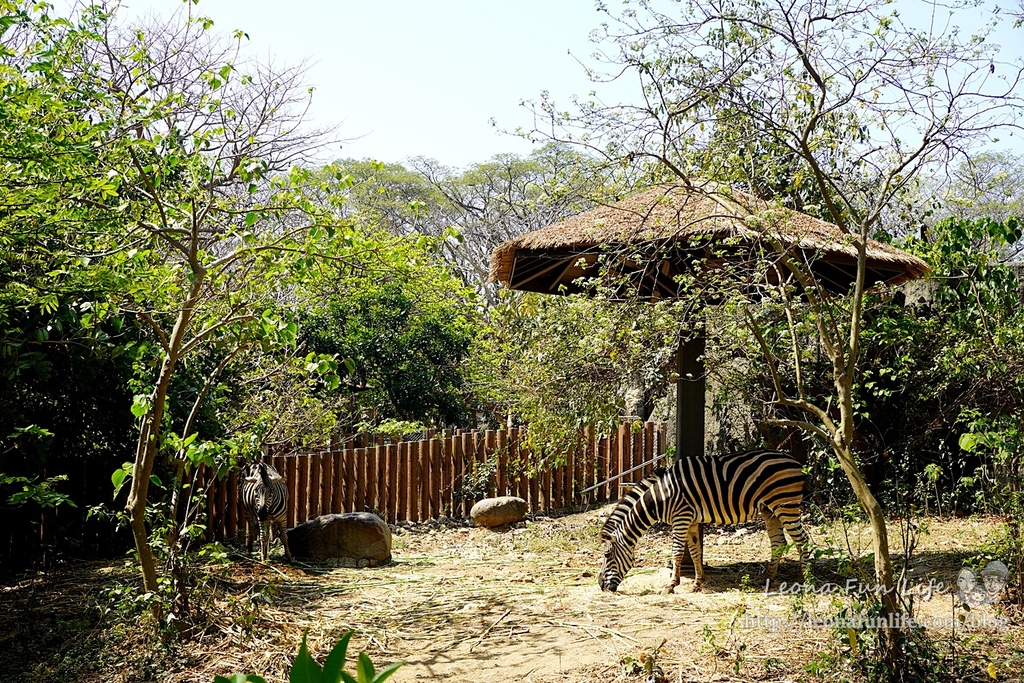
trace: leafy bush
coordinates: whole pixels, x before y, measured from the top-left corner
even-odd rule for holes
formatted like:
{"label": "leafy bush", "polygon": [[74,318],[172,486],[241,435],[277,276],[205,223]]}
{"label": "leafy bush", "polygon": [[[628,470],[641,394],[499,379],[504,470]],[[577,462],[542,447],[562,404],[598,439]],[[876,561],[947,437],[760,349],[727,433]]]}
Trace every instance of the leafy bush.
{"label": "leafy bush", "polygon": [[[322,667],[309,654],[305,634],[289,675],[289,683],[381,683],[391,677],[403,663],[392,664],[380,671],[376,671],[370,657],[363,652],[359,653],[356,663],[356,676],[352,675],[343,670],[349,642],[354,632],[350,631],[345,634],[328,655]],[[255,674],[236,674],[229,677],[216,676],[213,683],[266,683],[265,679]]]}

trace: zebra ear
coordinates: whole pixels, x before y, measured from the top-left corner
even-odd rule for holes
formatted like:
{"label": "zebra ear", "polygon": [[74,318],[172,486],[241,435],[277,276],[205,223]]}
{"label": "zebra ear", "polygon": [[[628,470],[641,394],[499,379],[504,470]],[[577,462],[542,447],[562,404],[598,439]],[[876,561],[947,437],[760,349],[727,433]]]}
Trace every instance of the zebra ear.
{"label": "zebra ear", "polygon": [[284,481],[284,477],[275,471],[271,469],[268,473],[270,481],[275,482]]}
{"label": "zebra ear", "polygon": [[244,481],[248,483],[256,483],[261,481],[261,478],[258,473],[256,474],[248,474],[243,476]]}

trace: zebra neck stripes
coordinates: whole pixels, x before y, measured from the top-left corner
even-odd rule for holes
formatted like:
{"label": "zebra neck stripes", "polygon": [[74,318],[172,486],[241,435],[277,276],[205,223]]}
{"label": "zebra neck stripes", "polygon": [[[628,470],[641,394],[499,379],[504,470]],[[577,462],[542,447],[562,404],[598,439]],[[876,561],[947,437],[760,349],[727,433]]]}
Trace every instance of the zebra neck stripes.
{"label": "zebra neck stripes", "polygon": [[658,468],[652,474],[634,485],[617,501],[616,505],[604,523],[599,534],[602,540],[611,540],[616,530],[635,505],[638,499],[666,473],[666,468]]}

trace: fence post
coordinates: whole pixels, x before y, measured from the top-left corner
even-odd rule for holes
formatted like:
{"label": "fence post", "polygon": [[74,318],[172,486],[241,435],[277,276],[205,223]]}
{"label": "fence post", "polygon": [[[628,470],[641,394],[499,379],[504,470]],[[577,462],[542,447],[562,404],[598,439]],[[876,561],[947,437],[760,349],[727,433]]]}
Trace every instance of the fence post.
{"label": "fence post", "polygon": [[644,469],[642,473],[642,478],[652,475],[656,463],[650,462],[655,454],[654,433],[654,423],[649,421],[644,423],[643,428],[644,452],[644,461],[649,463]]}
{"label": "fence post", "polygon": [[[644,444],[643,433],[641,424],[637,424],[638,429],[634,430],[632,423],[630,426],[633,456],[633,463],[630,467],[636,467],[645,462],[644,457]],[[637,482],[644,478],[643,468],[632,474],[630,481]]]}
{"label": "fence post", "polygon": [[385,446],[385,458],[387,478],[387,504],[385,509],[386,521],[393,523],[398,522],[398,502],[399,498],[398,491],[398,447],[394,444],[389,444]]}
{"label": "fence post", "polygon": [[382,518],[387,519],[387,469],[386,452],[383,440],[379,438],[373,450],[374,452],[373,457],[375,468],[375,478],[376,484],[372,499],[373,504],[371,509],[377,512]]}
{"label": "fence post", "polygon": [[344,474],[344,512],[351,512],[355,510],[355,481],[356,477],[355,468],[355,449],[347,448],[341,451]]}
{"label": "fence post", "polygon": [[437,438],[431,438],[428,443],[429,453],[430,478],[429,497],[429,518],[433,519],[439,517],[441,513],[441,455],[442,451],[441,447],[442,441]]}
{"label": "fence post", "polygon": [[225,513],[226,527],[225,529],[227,538],[235,538],[237,534],[238,508],[238,471],[232,471],[228,474],[226,493],[227,491],[227,499]]}
{"label": "fence post", "polygon": [[485,430],[484,437],[482,460],[488,463],[490,470],[493,465],[493,472],[488,475],[487,488],[487,496],[495,495],[497,488],[497,471],[498,463],[496,442],[497,444],[497,432],[494,430]]}
{"label": "fence post", "polygon": [[417,477],[416,481],[418,494],[417,498],[417,516],[414,521],[421,522],[429,519],[430,473],[430,452],[428,439],[416,442]]}
{"label": "fence post", "polygon": [[451,430],[446,429],[441,443],[442,452],[440,456],[441,462],[441,479],[440,500],[441,514],[455,518],[453,493],[454,487],[454,445],[455,441],[451,434]]}
{"label": "fence post", "polygon": [[[631,466],[631,441],[629,437],[628,425],[625,423],[619,423],[617,430],[618,454],[618,470],[615,474],[620,474],[627,471]],[[612,500],[616,500],[620,497],[619,493],[621,490],[620,484],[623,480],[619,477],[612,485],[611,496]]]}
{"label": "fence post", "polygon": [[563,506],[562,502],[563,498],[564,488],[563,488],[565,468],[564,464],[560,464],[556,466],[552,465],[548,467],[551,471],[552,479],[551,504],[547,507],[551,510],[559,509]]}
{"label": "fence post", "polygon": [[406,448],[406,465],[407,487],[405,492],[407,497],[406,519],[414,522],[419,521],[418,508],[419,500],[418,502],[419,452],[418,445],[414,442],[407,442],[403,444]]}
{"label": "fence post", "polygon": [[321,477],[320,459],[317,452],[310,452],[306,455],[309,461],[309,480],[305,498],[307,499],[309,507],[307,513],[307,519],[311,519],[320,515],[321,489],[320,491]]}
{"label": "fence post", "polygon": [[567,455],[565,483],[563,489],[564,505],[570,507],[576,505],[576,492],[578,488],[576,473],[577,453],[577,449],[573,448]]}
{"label": "fence post", "polygon": [[319,476],[319,471],[316,467],[315,459],[312,453],[308,452],[302,453],[302,460],[300,464],[300,478],[302,495],[300,499],[301,513],[300,523],[308,520],[315,516],[312,513],[318,503],[314,498],[318,498],[318,491],[315,495],[312,489],[314,474],[318,484]]}
{"label": "fence post", "polygon": [[[366,453],[367,449],[364,447],[355,449],[355,465],[354,469],[355,479],[355,487],[354,506],[353,511],[360,512],[365,510],[366,496],[366,486],[367,482],[366,475]],[[363,439],[365,442],[366,438],[364,435]]]}
{"label": "fence post", "polygon": [[395,515],[396,522],[408,519],[408,493],[409,487],[408,444],[404,442],[400,442],[395,445],[396,453],[396,471],[397,487],[395,493],[396,502]]}
{"label": "fence post", "polygon": [[378,492],[377,487],[378,487],[377,476],[378,466],[376,458],[376,451],[377,445],[373,443],[365,449],[365,471],[364,510],[371,511],[377,509],[376,500]]}
{"label": "fence post", "polygon": [[519,429],[514,427],[508,428],[507,443],[507,452],[508,484],[510,495],[521,498],[526,499],[522,492],[521,481],[521,477],[522,467],[520,462],[519,441]]}
{"label": "fence post", "polygon": [[528,484],[530,496],[530,509],[533,514],[541,511],[540,494],[540,485],[541,473],[539,469],[535,469],[531,466],[534,464],[533,459],[533,452],[528,449],[524,452],[531,462],[530,475],[528,479]]}
{"label": "fence post", "polygon": [[502,496],[507,495],[507,486],[508,478],[507,474],[508,462],[508,454],[507,450],[508,436],[506,429],[499,429],[495,436],[495,452],[494,456],[496,464],[495,481],[496,488],[495,492],[496,496]]}

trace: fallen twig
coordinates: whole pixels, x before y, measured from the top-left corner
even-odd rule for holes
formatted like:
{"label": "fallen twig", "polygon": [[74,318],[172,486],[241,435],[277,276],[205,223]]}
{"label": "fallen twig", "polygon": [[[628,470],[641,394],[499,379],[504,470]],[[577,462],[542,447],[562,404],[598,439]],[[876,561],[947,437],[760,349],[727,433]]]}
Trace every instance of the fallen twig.
{"label": "fallen twig", "polygon": [[472,652],[476,645],[483,641],[486,636],[490,633],[492,629],[500,623],[512,610],[508,609],[480,635],[476,642],[471,645],[468,652]]}

